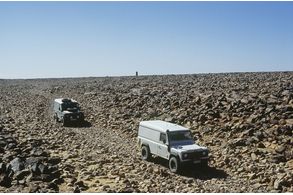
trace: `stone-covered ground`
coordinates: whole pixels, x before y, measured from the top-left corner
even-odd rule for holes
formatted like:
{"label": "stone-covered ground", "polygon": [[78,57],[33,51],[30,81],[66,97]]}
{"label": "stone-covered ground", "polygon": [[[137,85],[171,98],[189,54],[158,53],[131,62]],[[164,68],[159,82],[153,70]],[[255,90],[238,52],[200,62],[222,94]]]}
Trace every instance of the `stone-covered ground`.
{"label": "stone-covered ground", "polygon": [[[293,192],[293,72],[276,72],[272,73],[245,73],[155,76],[56,79],[15,80],[0,80],[0,192],[198,192]],[[167,162],[158,158],[146,163],[140,159],[140,151],[136,142],[138,122],[151,119],[160,119],[180,124],[191,129],[195,138],[199,144],[206,146],[210,149],[210,164],[208,169],[202,170],[198,167],[188,167],[180,174],[173,174],[168,169]],[[53,121],[52,105],[53,98],[66,97],[77,99],[86,115],[87,123],[81,127],[63,127]]]}

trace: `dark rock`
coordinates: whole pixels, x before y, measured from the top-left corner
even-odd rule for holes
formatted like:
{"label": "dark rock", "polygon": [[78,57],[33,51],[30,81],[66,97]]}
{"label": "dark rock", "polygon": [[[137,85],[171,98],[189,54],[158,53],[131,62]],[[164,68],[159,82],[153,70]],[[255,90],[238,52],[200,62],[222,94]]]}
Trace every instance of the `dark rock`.
{"label": "dark rock", "polygon": [[198,118],[199,121],[201,122],[205,122],[207,119],[205,115],[201,114]]}
{"label": "dark rock", "polygon": [[52,177],[57,178],[58,178],[62,175],[61,174],[60,170],[56,170],[51,172]]}
{"label": "dark rock", "polygon": [[53,180],[55,178],[50,174],[41,174],[40,177],[41,175],[41,180],[45,182],[49,182]]}
{"label": "dark rock", "polygon": [[265,145],[261,142],[258,143],[258,148],[265,148]]}
{"label": "dark rock", "polygon": [[5,148],[6,149],[12,149],[16,147],[16,144],[14,143],[10,143],[6,145]]}
{"label": "dark rock", "polygon": [[34,173],[39,174],[40,172],[39,168],[38,167],[39,163],[35,162],[34,164],[31,164],[31,171]]}
{"label": "dark rock", "polygon": [[16,143],[14,144],[18,143],[16,141],[13,137],[8,137],[7,139],[6,137],[6,141],[9,145],[9,143]]}
{"label": "dark rock", "polygon": [[274,181],[274,189],[279,190],[281,189],[281,180],[277,179]]}
{"label": "dark rock", "polygon": [[273,154],[271,158],[272,162],[276,163],[285,162],[286,162],[286,159],[284,155],[282,154],[274,154],[274,156]]}
{"label": "dark rock", "polygon": [[293,148],[289,149],[288,149],[284,151],[284,154],[286,158],[286,159],[290,160],[288,159],[293,159]]}
{"label": "dark rock", "polygon": [[0,174],[7,172],[6,171],[6,164],[1,162],[0,165]]}
{"label": "dark rock", "polygon": [[22,180],[23,179],[31,173],[28,169],[24,169],[24,170],[19,171],[14,174],[14,178],[17,180]]}
{"label": "dark rock", "polygon": [[5,174],[1,174],[0,177],[0,186],[6,187],[7,188],[11,187],[11,184],[12,180],[9,176]]}
{"label": "dark rock", "polygon": [[59,188],[57,184],[53,182],[51,182],[48,184],[48,188],[53,190],[57,192],[59,191]]}
{"label": "dark rock", "polygon": [[83,181],[77,181],[77,183],[76,181],[74,185],[81,187],[86,187]]}
{"label": "dark rock", "polygon": [[17,157],[18,158],[13,159],[10,163],[11,168],[14,172],[15,173],[19,171],[24,169],[25,167],[24,161],[21,159]]}
{"label": "dark rock", "polygon": [[49,157],[48,163],[55,165],[61,162],[61,158],[59,157],[51,157],[50,159]]}
{"label": "dark rock", "polygon": [[74,191],[72,192],[76,193],[80,193],[81,191],[78,186],[75,186]]}
{"label": "dark rock", "polygon": [[285,135],[292,136],[293,126],[293,125],[284,125],[286,126],[281,126],[277,128],[277,132],[276,130],[277,135]]}
{"label": "dark rock", "polygon": [[38,166],[38,170],[39,170],[41,174],[47,174],[48,172],[48,166],[45,165],[40,163]]}
{"label": "dark rock", "polygon": [[239,138],[232,140],[230,143],[230,144],[232,147],[237,146],[246,146],[246,140],[244,139]]}
{"label": "dark rock", "polygon": [[264,137],[265,139],[265,136],[263,132],[262,131],[258,131],[254,134],[257,139],[261,141],[261,139],[262,141]]}
{"label": "dark rock", "polygon": [[8,144],[7,143],[5,140],[0,140],[0,147],[4,147]]}

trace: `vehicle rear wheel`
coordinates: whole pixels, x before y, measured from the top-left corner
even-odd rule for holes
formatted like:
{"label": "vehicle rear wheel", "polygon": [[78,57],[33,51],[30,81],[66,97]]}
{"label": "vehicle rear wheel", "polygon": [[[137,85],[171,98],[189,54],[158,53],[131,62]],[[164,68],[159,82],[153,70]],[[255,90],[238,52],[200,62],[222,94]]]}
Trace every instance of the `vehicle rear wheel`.
{"label": "vehicle rear wheel", "polygon": [[59,121],[56,113],[54,116],[54,120],[57,124]]}
{"label": "vehicle rear wheel", "polygon": [[62,122],[62,123],[64,127],[67,125],[67,119],[66,121],[63,117]]}
{"label": "vehicle rear wheel", "polygon": [[170,171],[174,173],[178,173],[180,170],[180,163],[178,159],[179,158],[177,158],[174,156],[172,156],[169,160],[169,167]]}
{"label": "vehicle rear wheel", "polygon": [[151,159],[151,155],[150,150],[148,146],[142,146],[141,151],[141,156],[142,160],[150,161],[149,160]]}

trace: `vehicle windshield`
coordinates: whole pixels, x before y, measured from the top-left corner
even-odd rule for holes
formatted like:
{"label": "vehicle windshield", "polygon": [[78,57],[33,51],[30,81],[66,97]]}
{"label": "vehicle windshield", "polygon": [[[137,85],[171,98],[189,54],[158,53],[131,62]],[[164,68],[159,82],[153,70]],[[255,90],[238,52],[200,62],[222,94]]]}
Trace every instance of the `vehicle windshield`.
{"label": "vehicle windshield", "polygon": [[74,102],[66,102],[62,104],[62,110],[78,110],[79,108],[79,107],[78,103]]}
{"label": "vehicle windshield", "polygon": [[192,137],[192,135],[190,131],[176,131],[172,132],[169,132],[169,135],[170,143],[173,142],[175,144],[180,142],[185,143],[186,141],[186,144],[193,143],[194,143],[194,141]]}

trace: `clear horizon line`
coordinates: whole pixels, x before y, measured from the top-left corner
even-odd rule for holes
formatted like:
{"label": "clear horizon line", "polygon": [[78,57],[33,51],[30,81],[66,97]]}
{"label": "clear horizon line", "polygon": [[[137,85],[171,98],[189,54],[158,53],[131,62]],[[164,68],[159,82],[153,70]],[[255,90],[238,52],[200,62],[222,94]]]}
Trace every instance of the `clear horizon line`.
{"label": "clear horizon line", "polygon": [[[271,70],[269,71],[238,71],[218,72],[207,72],[187,73],[172,73],[152,74],[138,74],[138,78],[140,76],[159,76],[184,75],[200,75],[205,74],[203,75],[214,74],[229,74],[248,73],[282,73],[293,72],[293,70]],[[95,75],[87,76],[74,76],[54,77],[28,77],[8,78],[0,78],[0,80],[21,80],[48,79],[69,79],[88,78],[105,78],[114,77],[112,78],[121,77],[136,77],[136,75],[134,74],[132,75],[112,75],[94,76]]]}

